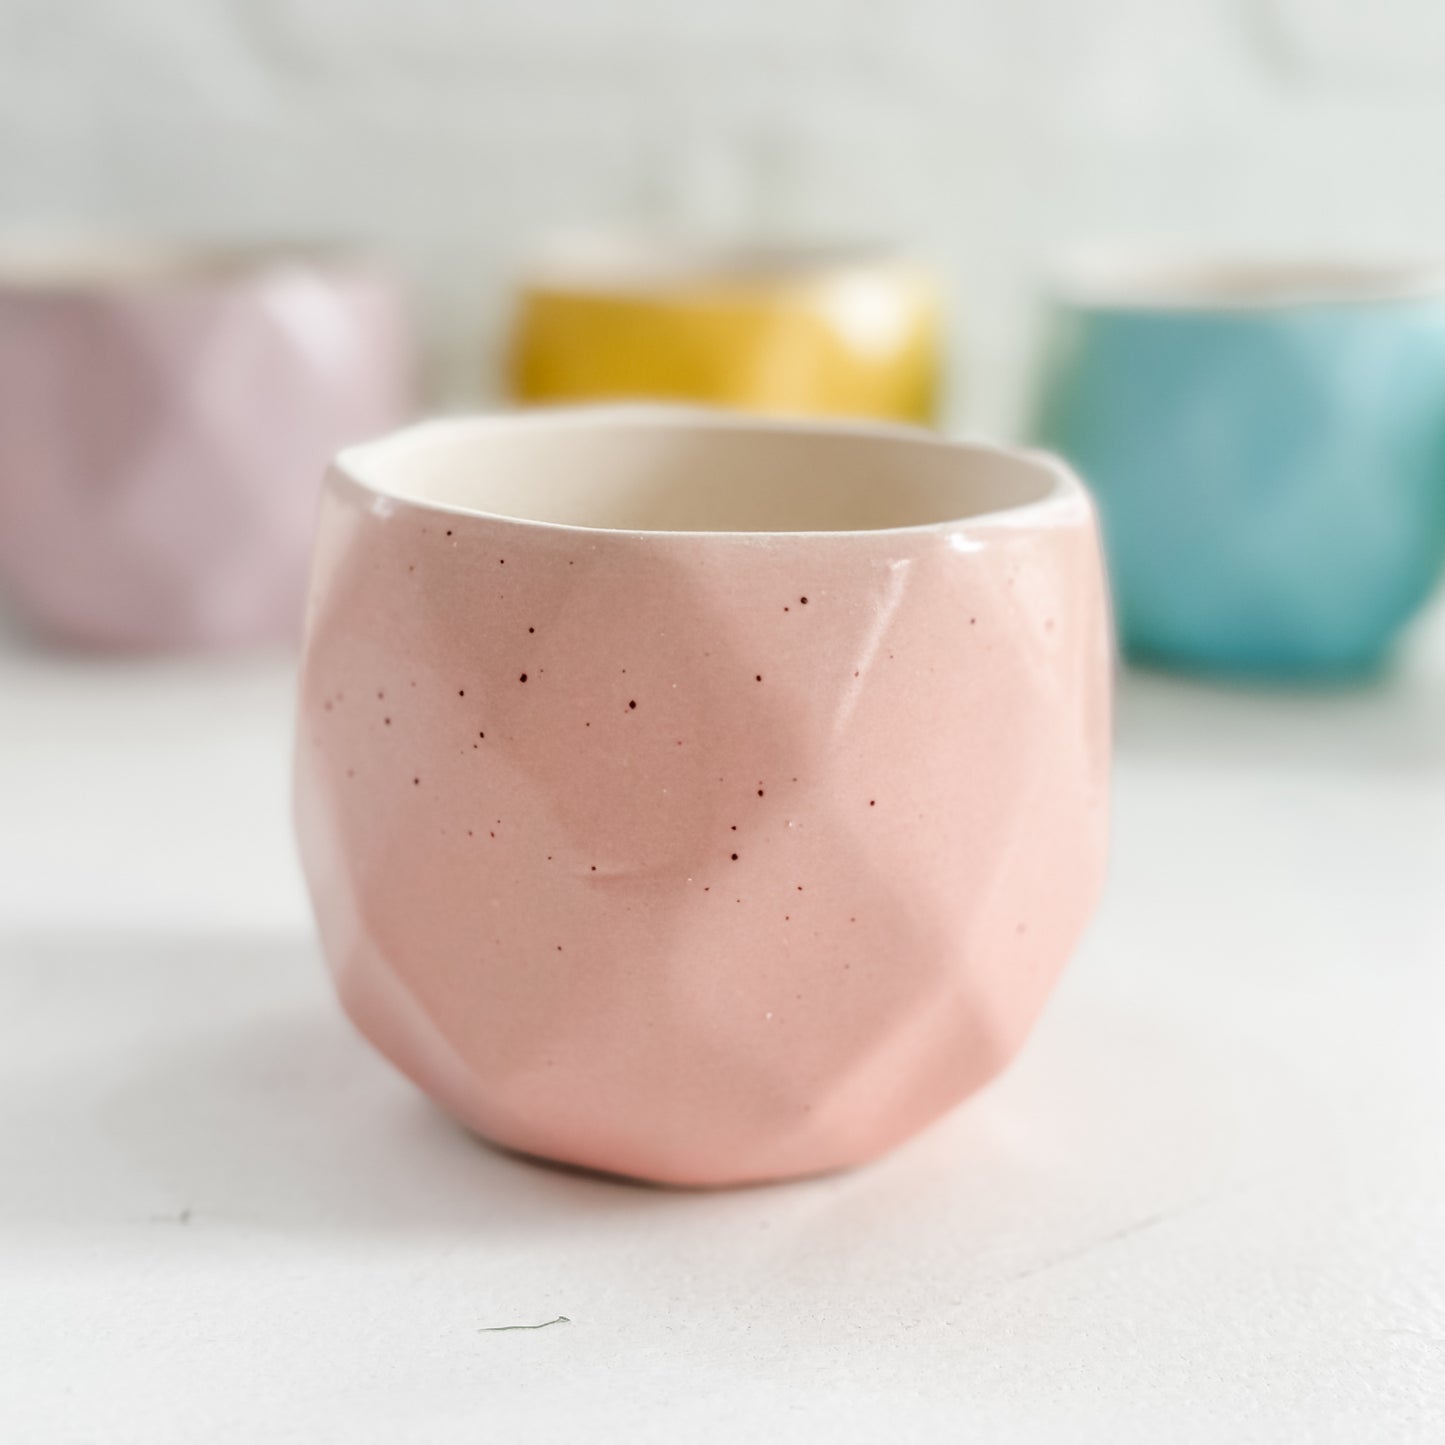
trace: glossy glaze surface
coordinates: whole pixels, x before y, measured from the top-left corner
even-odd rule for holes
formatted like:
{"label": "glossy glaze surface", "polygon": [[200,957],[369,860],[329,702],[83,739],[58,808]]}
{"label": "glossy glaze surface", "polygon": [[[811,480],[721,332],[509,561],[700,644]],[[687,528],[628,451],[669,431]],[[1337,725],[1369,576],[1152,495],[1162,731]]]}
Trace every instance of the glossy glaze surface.
{"label": "glossy glaze surface", "polygon": [[[307,877],[340,997],[361,1030],[412,1078],[481,1134],[520,1151],[673,1184],[722,1184],[808,1173],[866,1160],[913,1132],[990,1078],[1018,1049],[1095,903],[1104,864],[1109,739],[1109,631],[1091,508],[1076,482],[1054,464],[885,429],[754,425],[704,414],[629,410],[437,425],[343,458],[328,481],[316,558],[297,738],[296,813]],[[607,531],[468,511],[458,492],[550,508],[638,507],[702,527],[750,519],[755,530]],[[890,506],[891,495],[921,514],[950,503],[974,514],[896,530],[757,531],[809,512],[830,528]],[[453,475],[417,482],[432,454],[461,454]],[[416,490],[453,499],[445,508],[398,494]]]}
{"label": "glossy glaze surface", "polygon": [[940,301],[935,283],[922,271],[880,259],[812,260],[805,254],[753,265],[727,255],[680,267],[665,254],[649,269],[563,268],[531,278],[520,296],[510,367],[512,391],[519,400],[547,402],[666,399],[707,403],[766,413],[858,416],[924,423],[933,421],[938,401],[941,339]]}
{"label": "glossy glaze surface", "polygon": [[414,402],[413,354],[400,296],[386,277],[348,262],[279,256],[229,263],[146,257],[87,259],[82,266],[11,268],[0,256],[0,583],[9,602],[41,633],[89,646],[139,648],[226,645],[293,637],[299,632],[320,477],[334,449],[405,421]]}
{"label": "glossy glaze surface", "polygon": [[1262,294],[1190,306],[1155,293],[1139,304],[1069,303],[1055,308],[1036,435],[1078,467],[1100,502],[1120,623],[1128,649],[1140,657],[1222,671],[1281,676],[1351,674],[1374,667],[1434,586],[1445,558],[1445,296],[1429,293],[1347,299],[1331,295],[1330,283],[1272,302],[1276,276]]}

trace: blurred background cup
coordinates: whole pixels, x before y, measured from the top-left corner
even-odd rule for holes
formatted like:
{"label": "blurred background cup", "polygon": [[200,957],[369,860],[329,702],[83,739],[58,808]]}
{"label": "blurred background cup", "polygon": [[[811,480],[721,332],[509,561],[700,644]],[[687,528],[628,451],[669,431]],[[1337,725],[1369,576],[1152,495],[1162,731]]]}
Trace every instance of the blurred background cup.
{"label": "blurred background cup", "polygon": [[1403,265],[1234,263],[1099,254],[1067,264],[1056,281],[1036,433],[1080,468],[1103,512],[1117,610],[1126,646],[1136,657],[1195,668],[1280,677],[1349,676],[1380,664],[1396,634],[1429,595],[1445,559],[1445,268]]}
{"label": "blurred background cup", "polygon": [[326,461],[337,446],[387,429],[410,414],[413,402],[413,349],[400,291],[383,271],[345,252],[277,249],[209,251],[108,243],[82,246],[25,243],[0,247],[0,582],[8,601],[39,633],[95,647],[154,648],[253,643],[298,635],[317,498]]}
{"label": "blurred background cup", "polygon": [[937,284],[928,270],[902,257],[871,248],[741,247],[671,240],[597,237],[561,241],[542,249],[522,283],[511,356],[510,390],[523,402],[568,402],[614,399],[679,399],[765,413],[858,416],[923,423],[934,421],[940,385],[941,305]]}

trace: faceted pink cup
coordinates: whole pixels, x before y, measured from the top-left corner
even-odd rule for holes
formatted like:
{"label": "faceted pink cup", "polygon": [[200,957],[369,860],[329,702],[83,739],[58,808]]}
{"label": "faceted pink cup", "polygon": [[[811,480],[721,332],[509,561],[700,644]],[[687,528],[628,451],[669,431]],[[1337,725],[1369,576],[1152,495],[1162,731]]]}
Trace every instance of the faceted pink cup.
{"label": "faceted pink cup", "polygon": [[7,602],[42,634],[98,647],[156,648],[256,642],[299,635],[320,473],[335,448],[390,429],[408,417],[413,403],[413,350],[400,294],[388,276],[357,260],[323,253],[170,254],[130,248],[87,254],[52,250],[0,255],[0,586]]}
{"label": "faceted pink cup", "polygon": [[865,1161],[904,1139],[990,1079],[1018,1051],[1097,899],[1106,847],[1111,645],[1094,512],[1078,481],[1056,460],[877,425],[784,423],[665,408],[614,408],[436,422],[342,454],[328,478],[316,553],[300,701],[294,798],[302,853],[327,957],[345,1009],[383,1054],[475,1131],[511,1150],[674,1185],[721,1185],[807,1174]]}

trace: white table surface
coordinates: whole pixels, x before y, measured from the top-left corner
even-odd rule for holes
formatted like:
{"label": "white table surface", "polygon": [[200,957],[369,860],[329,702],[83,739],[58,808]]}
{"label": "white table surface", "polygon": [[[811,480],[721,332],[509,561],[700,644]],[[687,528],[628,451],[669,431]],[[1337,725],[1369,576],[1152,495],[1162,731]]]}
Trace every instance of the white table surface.
{"label": "white table surface", "polygon": [[[496,1154],[452,1126],[354,1037],[329,997],[295,865],[286,812],[290,660],[100,664],[0,649],[0,1442],[198,1442],[779,1441],[1445,1441],[1445,628],[1439,618],[1384,687],[1320,696],[1255,695],[1136,675],[1121,689],[1114,868],[1107,902],[1029,1048],[1001,1082],[885,1163],[842,1177],[713,1196],[647,1190],[541,1168]],[[482,1332],[561,1316],[570,1321],[534,1331]]]}

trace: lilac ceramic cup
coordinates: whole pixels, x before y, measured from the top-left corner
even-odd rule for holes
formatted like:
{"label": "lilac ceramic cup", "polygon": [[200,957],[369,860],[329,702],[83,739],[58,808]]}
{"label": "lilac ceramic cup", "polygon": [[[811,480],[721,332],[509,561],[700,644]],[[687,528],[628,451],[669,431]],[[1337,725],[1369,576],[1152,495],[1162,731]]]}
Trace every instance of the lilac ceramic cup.
{"label": "lilac ceramic cup", "polygon": [[127,247],[92,250],[32,247],[0,253],[0,584],[5,602],[39,633],[86,646],[125,648],[220,646],[282,639],[299,633],[319,482],[331,452],[405,420],[414,402],[414,353],[401,294],[384,272],[344,254],[279,250],[184,253]]}

